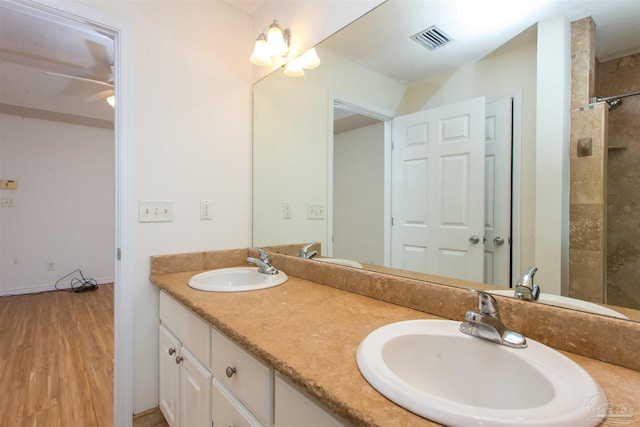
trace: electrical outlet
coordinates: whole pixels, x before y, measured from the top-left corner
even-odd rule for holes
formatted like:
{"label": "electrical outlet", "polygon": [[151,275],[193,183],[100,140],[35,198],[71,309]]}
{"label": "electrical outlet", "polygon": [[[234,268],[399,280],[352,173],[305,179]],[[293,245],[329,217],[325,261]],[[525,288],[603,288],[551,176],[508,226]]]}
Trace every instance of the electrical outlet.
{"label": "electrical outlet", "polygon": [[200,219],[203,220],[212,220],[212,205],[210,200],[200,200]]}
{"label": "electrical outlet", "polygon": [[169,222],[173,221],[173,201],[149,200],[139,200],[139,222]]}
{"label": "electrical outlet", "polygon": [[14,200],[10,198],[2,198],[2,207],[14,207],[16,206]]}
{"label": "electrical outlet", "polygon": [[55,263],[53,262],[48,262],[46,266],[47,271],[54,271],[55,269]]}
{"label": "electrical outlet", "polygon": [[282,205],[282,218],[285,219],[291,219],[292,216],[291,211],[291,202],[289,201],[285,201]]}

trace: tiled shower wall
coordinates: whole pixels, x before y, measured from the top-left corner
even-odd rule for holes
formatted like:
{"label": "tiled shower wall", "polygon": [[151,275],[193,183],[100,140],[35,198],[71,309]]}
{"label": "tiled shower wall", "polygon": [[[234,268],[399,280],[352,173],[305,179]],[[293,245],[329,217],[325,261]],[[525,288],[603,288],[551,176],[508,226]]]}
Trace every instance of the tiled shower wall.
{"label": "tiled shower wall", "polygon": [[570,181],[569,270],[568,296],[598,303],[605,302],[606,244],[606,203],[607,119],[607,109],[604,103],[589,105],[589,99],[594,95],[596,70],[595,49],[595,25],[591,17],[572,23],[571,90]]}
{"label": "tiled shower wall", "polygon": [[[609,112],[608,127],[608,142],[609,146],[607,170],[607,218],[607,303],[636,309],[640,309],[640,95],[623,98],[622,105]],[[600,97],[605,97],[640,91],[640,53],[599,64],[597,72],[596,94]]]}

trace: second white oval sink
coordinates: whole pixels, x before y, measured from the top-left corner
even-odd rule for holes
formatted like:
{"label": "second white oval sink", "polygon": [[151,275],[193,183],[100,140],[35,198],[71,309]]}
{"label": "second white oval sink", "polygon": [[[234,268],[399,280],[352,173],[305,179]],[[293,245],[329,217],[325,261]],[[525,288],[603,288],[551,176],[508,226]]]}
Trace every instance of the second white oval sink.
{"label": "second white oval sink", "polygon": [[189,280],[188,285],[193,288],[206,291],[223,292],[236,292],[262,289],[277,286],[287,281],[288,277],[284,272],[280,271],[274,275],[267,274],[259,272],[257,267],[235,267],[231,268],[227,268],[212,270],[195,275]]}
{"label": "second white oval sink", "polygon": [[[628,319],[628,317],[610,308],[597,304],[573,298],[551,294],[541,293],[537,302],[554,306],[582,311],[625,319]],[[510,297],[514,297],[514,291],[510,289],[511,290],[495,290],[487,291],[491,294]]]}
{"label": "second white oval sink", "polygon": [[359,262],[347,259],[335,258],[314,258],[314,260],[327,263],[345,266],[357,268],[362,268],[362,264],[359,263]]}
{"label": "second white oval sink", "polygon": [[459,331],[460,322],[444,320],[415,320],[386,325],[374,331],[363,340],[357,352],[357,366],[367,381],[382,394],[399,405],[423,417],[449,426],[595,426],[603,420],[598,409],[606,408],[607,401],[600,387],[581,367],[560,353],[531,339],[527,339],[528,347],[523,349],[511,348],[464,334]]}

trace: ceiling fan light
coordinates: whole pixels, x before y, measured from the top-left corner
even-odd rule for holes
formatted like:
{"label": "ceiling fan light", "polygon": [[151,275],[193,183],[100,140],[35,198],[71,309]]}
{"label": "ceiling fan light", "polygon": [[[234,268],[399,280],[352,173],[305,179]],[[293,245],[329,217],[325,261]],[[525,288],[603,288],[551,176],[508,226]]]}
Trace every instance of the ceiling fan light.
{"label": "ceiling fan light", "polygon": [[295,59],[287,63],[287,64],[284,71],[284,74],[291,77],[299,77],[304,75],[304,72],[301,61],[298,60],[300,59]]}
{"label": "ceiling fan light", "polygon": [[250,62],[256,65],[263,66],[270,66],[272,63],[268,46],[267,45],[267,41],[265,35],[261,34],[255,42],[253,52],[250,58]]}
{"label": "ceiling fan light", "polygon": [[321,61],[317,54],[315,47],[308,50],[302,54],[299,58],[301,62],[304,69],[314,69],[320,65]]}
{"label": "ceiling fan light", "polygon": [[113,108],[115,108],[115,97],[114,95],[110,95],[110,96],[106,98],[107,103]]}
{"label": "ceiling fan light", "polygon": [[286,40],[285,39],[285,34],[282,29],[279,25],[277,20],[274,20],[270,27],[269,25],[266,37],[269,49],[270,55],[274,57],[281,56],[285,56],[287,53],[289,48]]}

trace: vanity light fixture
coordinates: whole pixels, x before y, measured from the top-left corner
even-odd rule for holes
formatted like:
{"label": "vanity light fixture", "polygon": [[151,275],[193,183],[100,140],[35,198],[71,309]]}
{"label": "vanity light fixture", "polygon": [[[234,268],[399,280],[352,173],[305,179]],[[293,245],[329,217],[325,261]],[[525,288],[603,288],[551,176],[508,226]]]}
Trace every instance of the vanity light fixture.
{"label": "vanity light fixture", "polygon": [[115,97],[114,95],[110,95],[110,96],[106,98],[107,103],[113,108],[115,108]]}
{"label": "vanity light fixture", "polygon": [[315,48],[311,48],[298,57],[289,62],[285,67],[284,74],[288,76],[297,77],[304,75],[304,69],[313,69],[320,65],[321,60],[318,56]]}
{"label": "vanity light fixture", "polygon": [[260,34],[256,40],[250,60],[253,64],[261,66],[270,66],[273,62],[272,58],[281,57],[286,56],[289,50],[290,30],[281,28],[277,20],[274,20],[272,24],[266,28],[265,32]]}

